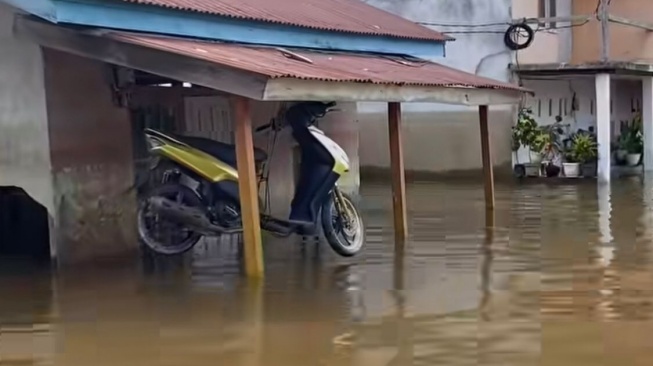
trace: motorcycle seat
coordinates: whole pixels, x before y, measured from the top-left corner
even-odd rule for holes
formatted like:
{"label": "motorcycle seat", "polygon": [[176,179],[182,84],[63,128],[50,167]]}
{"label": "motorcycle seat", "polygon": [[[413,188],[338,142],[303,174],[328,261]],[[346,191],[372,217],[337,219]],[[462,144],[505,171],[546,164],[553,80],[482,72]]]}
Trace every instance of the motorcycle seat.
{"label": "motorcycle seat", "polygon": [[[235,168],[236,166],[236,150],[235,145],[221,142],[206,138],[180,135],[173,135],[174,138],[188,145],[214,157]],[[268,154],[263,150],[258,148],[254,148],[254,158],[256,163],[260,164],[268,159]]]}

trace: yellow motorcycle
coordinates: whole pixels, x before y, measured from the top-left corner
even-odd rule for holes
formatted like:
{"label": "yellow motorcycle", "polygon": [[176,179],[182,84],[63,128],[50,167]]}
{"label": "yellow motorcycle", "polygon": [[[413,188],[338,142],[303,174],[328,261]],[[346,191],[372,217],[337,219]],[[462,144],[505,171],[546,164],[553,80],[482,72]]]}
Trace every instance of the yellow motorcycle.
{"label": "yellow motorcycle", "polygon": [[[168,255],[180,254],[189,250],[204,236],[218,236],[243,232],[242,228],[235,146],[204,138],[183,136],[147,129],[145,133],[150,155],[154,161],[150,168],[161,173],[154,184],[139,200],[138,223],[139,236],[143,243],[155,252]],[[301,151],[299,178],[291,205],[291,212],[288,219],[275,218],[264,212],[261,216],[261,228],[283,238],[292,234],[306,235],[318,235],[321,225],[323,235],[334,251],[343,256],[354,256],[362,250],[365,240],[365,230],[360,212],[353,200],[339,189],[337,183],[340,177],[349,172],[349,158],[341,147],[314,125],[316,121],[335,108],[335,103],[303,102],[291,107],[277,119],[257,129],[256,132],[271,131],[275,133],[289,125]],[[258,173],[263,171],[269,156],[266,152],[257,148],[254,153]]]}

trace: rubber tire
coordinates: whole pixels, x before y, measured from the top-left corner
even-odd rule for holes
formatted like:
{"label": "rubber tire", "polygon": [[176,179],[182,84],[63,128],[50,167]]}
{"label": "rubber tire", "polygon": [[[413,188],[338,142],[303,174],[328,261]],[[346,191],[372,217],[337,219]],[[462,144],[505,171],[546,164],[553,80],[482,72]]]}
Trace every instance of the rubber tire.
{"label": "rubber tire", "polygon": [[332,215],[331,213],[333,204],[333,199],[328,199],[323,206],[321,212],[321,219],[324,236],[331,247],[336,253],[344,257],[352,257],[358,254],[364,247],[366,238],[365,231],[365,227],[360,210],[353,199],[348,194],[342,193],[345,199],[349,201],[359,217],[361,229],[362,243],[359,249],[355,251],[350,250],[341,244],[336,232],[335,234],[332,224]]}
{"label": "rubber tire", "polygon": [[152,197],[173,193],[180,192],[184,193],[184,200],[192,201],[191,204],[194,208],[203,206],[202,200],[195,191],[181,184],[175,183],[168,183],[154,188],[145,195],[139,201],[139,206],[137,216],[139,240],[149,249],[158,254],[170,256],[175,255],[180,255],[192,249],[202,237],[202,235],[193,231],[189,238],[185,240],[180,244],[172,247],[168,246],[163,246],[153,241],[144,234],[145,226],[144,228],[143,216],[146,202]]}
{"label": "rubber tire", "polygon": [[[518,23],[510,26],[507,30],[504,35],[504,43],[509,49],[514,51],[526,49],[531,45],[534,40],[535,32],[528,24],[524,23]],[[521,44],[516,42],[512,39],[512,34],[521,31],[519,30],[524,30],[527,35],[526,42]]]}

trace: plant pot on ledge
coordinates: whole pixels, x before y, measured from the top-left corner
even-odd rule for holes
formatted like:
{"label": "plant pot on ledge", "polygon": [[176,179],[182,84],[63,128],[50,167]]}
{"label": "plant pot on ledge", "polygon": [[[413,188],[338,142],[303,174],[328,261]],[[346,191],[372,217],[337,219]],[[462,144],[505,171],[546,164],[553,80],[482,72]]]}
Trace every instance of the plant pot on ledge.
{"label": "plant pot on ledge", "polygon": [[564,163],[563,164],[563,169],[565,177],[572,178],[576,178],[580,176],[580,163],[574,162],[566,162]]}
{"label": "plant pot on ledge", "polygon": [[598,166],[596,161],[592,161],[594,162],[590,162],[581,164],[580,168],[581,172],[580,172],[582,176],[588,178],[597,176],[597,168]]}
{"label": "plant pot on ledge", "polygon": [[641,159],[641,153],[628,153],[626,156],[626,161],[628,166],[633,167],[639,165],[639,163]]}
{"label": "plant pot on ledge", "polygon": [[596,175],[596,170],[598,151],[598,145],[595,136],[591,134],[580,133],[574,135],[571,139],[571,144],[566,152],[565,157],[566,162],[563,163],[565,175],[566,177],[575,178],[581,175],[585,177],[592,177]]}

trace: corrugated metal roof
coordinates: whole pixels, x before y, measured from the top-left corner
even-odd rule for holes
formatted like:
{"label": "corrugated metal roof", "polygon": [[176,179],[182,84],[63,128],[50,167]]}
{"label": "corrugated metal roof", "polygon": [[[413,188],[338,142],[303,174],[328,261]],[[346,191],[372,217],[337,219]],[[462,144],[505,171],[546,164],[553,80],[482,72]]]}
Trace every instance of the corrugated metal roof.
{"label": "corrugated metal roof", "polygon": [[353,82],[395,85],[434,86],[447,87],[518,90],[527,91],[515,85],[481,77],[445,66],[427,61],[408,61],[403,59],[383,56],[320,52],[301,50],[289,50],[290,54],[281,49],[220,43],[145,35],[138,35],[122,33],[111,33],[107,35],[117,40],[196,58],[267,76],[271,78],[290,78],[338,82]]}
{"label": "corrugated metal roof", "polygon": [[358,0],[180,0],[118,0],[125,2],[156,6],[179,10],[211,14],[234,18],[274,23],[316,29],[352,33],[438,41],[452,40],[452,38],[375,7],[366,4]]}

